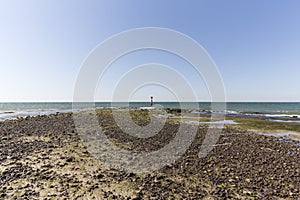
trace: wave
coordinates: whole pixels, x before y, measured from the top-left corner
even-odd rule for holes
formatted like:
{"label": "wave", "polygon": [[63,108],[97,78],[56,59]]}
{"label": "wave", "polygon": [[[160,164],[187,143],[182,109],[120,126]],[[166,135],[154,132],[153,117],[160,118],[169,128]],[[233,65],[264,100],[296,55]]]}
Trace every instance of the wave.
{"label": "wave", "polygon": [[72,112],[72,110],[68,110],[52,109],[46,110],[48,109],[38,109],[34,110],[26,110],[22,111],[8,112],[4,112],[0,113],[0,121],[8,120],[12,120],[20,118],[28,117],[32,117],[42,115],[48,115],[52,114],[68,112]]}

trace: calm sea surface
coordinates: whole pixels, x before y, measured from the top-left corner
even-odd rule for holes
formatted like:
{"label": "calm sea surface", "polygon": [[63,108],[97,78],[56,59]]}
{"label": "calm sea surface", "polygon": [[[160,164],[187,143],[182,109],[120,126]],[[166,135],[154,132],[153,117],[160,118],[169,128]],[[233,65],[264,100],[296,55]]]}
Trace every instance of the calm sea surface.
{"label": "calm sea surface", "polygon": [[[292,103],[286,102],[233,102],[227,102],[226,105],[226,113],[233,115],[254,115],[274,116],[272,117],[281,116],[298,116],[300,119],[300,102],[294,102]],[[15,119],[16,117],[20,117],[40,115],[50,114],[58,112],[71,112],[73,109],[71,102],[50,102],[44,103],[38,102],[40,103],[0,103],[0,120],[11,119]],[[193,109],[197,103],[193,102],[184,102],[180,103],[176,102],[155,102],[155,104],[159,104],[165,108],[176,108]],[[96,108],[115,108],[115,109],[128,107],[128,103],[124,103],[96,102],[95,105]],[[133,109],[138,109],[144,107],[150,107],[149,102],[130,102],[129,107]],[[207,102],[198,102],[199,107],[198,111],[211,112],[211,103]],[[75,111],[86,108],[87,103],[77,104]],[[220,110],[216,110],[216,112],[225,112]]]}

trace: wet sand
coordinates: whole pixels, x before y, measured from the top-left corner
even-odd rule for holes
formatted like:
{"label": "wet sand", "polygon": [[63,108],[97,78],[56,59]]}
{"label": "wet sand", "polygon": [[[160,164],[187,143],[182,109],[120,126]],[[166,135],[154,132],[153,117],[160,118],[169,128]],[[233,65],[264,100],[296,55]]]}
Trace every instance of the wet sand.
{"label": "wet sand", "polygon": [[[174,163],[154,172],[138,174],[108,168],[92,156],[84,146],[81,139],[78,135],[73,122],[72,114],[66,113],[54,115],[32,117],[9,121],[0,122],[0,135],[1,139],[0,148],[0,199],[130,199],[202,199],[222,199],[226,198],[241,199],[295,199],[300,198],[300,147],[293,141],[287,143],[270,136],[254,134],[240,129],[226,127],[214,148],[206,157],[200,159],[197,154],[199,150],[206,133],[207,125],[200,125],[194,141],[184,155]],[[128,137],[117,128],[110,111],[99,111],[99,121],[109,138],[121,147],[136,151],[148,151],[160,148],[171,139],[178,126],[176,123],[166,123],[163,133],[151,138],[140,140]],[[137,123],[141,125],[148,123],[143,114],[137,113]]]}

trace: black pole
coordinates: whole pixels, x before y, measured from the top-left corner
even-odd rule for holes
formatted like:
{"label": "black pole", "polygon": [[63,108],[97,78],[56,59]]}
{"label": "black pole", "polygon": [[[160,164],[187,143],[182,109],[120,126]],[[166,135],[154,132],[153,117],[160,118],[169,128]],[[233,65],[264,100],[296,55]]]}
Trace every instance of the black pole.
{"label": "black pole", "polygon": [[150,106],[153,106],[153,96],[151,96],[150,99]]}

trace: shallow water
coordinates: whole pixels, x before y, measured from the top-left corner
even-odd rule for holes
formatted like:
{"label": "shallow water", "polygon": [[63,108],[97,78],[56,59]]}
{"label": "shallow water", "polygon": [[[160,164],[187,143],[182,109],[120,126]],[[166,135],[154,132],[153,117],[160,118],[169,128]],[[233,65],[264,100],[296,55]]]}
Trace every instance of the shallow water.
{"label": "shallow water", "polygon": [[269,133],[257,132],[259,134],[267,136],[282,137],[286,137],[292,135],[298,136],[300,135],[299,133],[291,132],[273,132]]}

